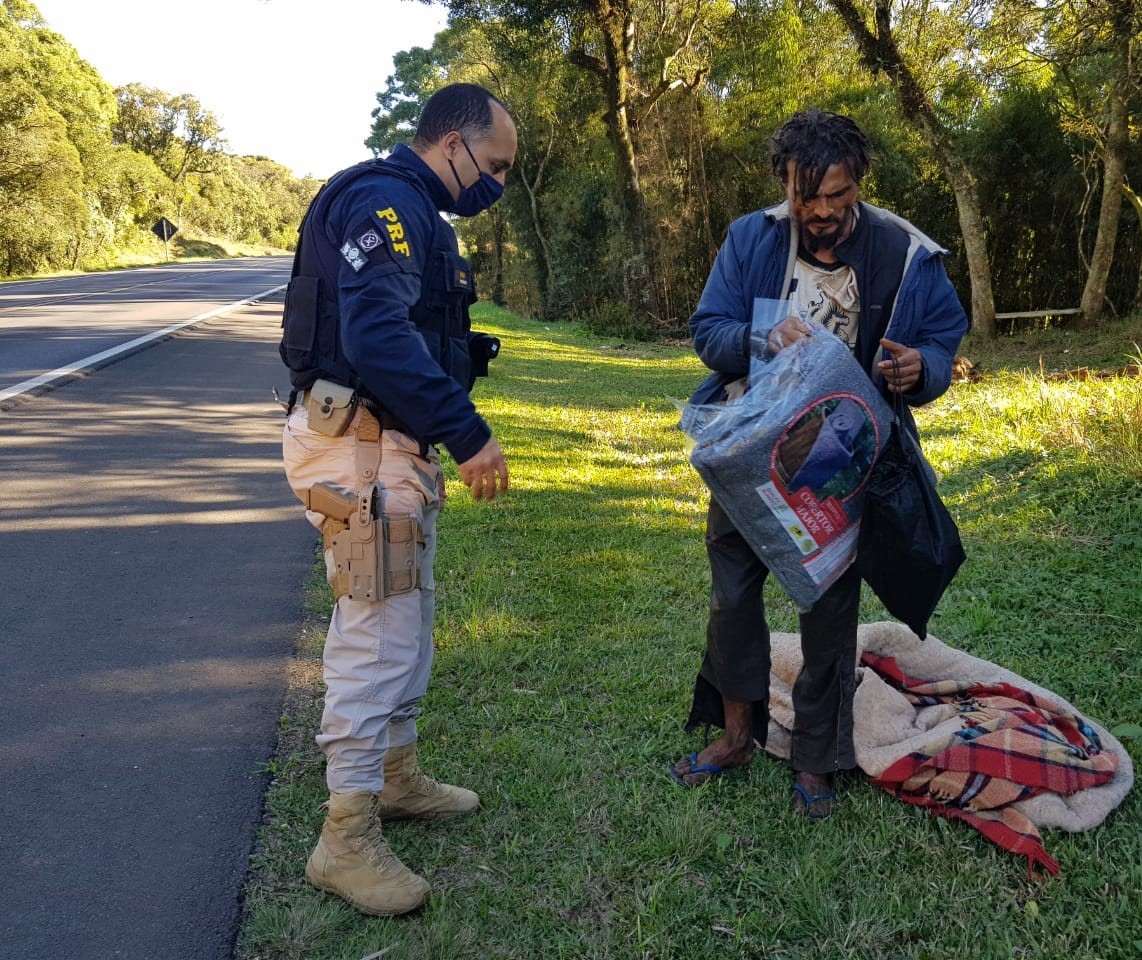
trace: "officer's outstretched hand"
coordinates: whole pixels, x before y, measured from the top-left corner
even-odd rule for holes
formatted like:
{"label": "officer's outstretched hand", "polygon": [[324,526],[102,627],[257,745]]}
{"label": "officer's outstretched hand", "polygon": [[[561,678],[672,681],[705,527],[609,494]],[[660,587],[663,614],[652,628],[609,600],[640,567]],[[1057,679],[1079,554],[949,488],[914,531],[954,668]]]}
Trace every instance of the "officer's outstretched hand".
{"label": "officer's outstretched hand", "polygon": [[497,440],[492,436],[477,454],[458,465],[462,482],[469,487],[474,498],[478,500],[484,499],[493,500],[497,492],[507,491],[509,482],[507,463]]}

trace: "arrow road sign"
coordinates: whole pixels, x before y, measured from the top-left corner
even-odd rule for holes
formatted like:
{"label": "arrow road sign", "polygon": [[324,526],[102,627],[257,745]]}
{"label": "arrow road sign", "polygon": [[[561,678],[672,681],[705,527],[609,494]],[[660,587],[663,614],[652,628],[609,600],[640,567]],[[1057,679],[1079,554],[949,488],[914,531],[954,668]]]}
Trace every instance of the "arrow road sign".
{"label": "arrow road sign", "polygon": [[166,218],[162,216],[151,228],[152,232],[161,239],[166,242],[178,232],[178,228]]}

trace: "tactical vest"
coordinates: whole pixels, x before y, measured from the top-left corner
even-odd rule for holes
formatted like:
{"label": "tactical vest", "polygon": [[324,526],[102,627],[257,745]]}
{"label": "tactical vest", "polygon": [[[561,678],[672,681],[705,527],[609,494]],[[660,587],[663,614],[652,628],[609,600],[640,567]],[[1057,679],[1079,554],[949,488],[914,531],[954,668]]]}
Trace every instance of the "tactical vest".
{"label": "tactical vest", "polygon": [[291,385],[296,392],[307,389],[320,377],[352,387],[365,398],[378,401],[364,389],[341,349],[337,278],[326,279],[317,250],[307,240],[324,239],[336,263],[340,240],[330,236],[326,217],[332,201],[344,189],[366,175],[392,176],[415,186],[432,208],[433,234],[421,283],[421,298],[410,309],[409,318],[424,338],[431,356],[468,392],[474,383],[467,341],[470,328],[469,307],[476,299],[474,279],[468,261],[455,253],[452,229],[437,214],[422,185],[414,175],[381,159],[360,163],[335,175],[318,192],[302,221],[282,319],[283,337],[278,351],[290,371]]}

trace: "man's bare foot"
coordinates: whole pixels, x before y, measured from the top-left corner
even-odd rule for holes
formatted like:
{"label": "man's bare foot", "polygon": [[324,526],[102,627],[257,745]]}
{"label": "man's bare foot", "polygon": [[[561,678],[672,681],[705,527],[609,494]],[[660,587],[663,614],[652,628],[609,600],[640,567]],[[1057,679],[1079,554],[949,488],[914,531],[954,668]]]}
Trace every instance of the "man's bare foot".
{"label": "man's bare foot", "polygon": [[686,786],[698,786],[713,778],[726,769],[748,765],[752,761],[755,749],[752,737],[738,738],[727,733],[705,747],[702,751],[682,758],[671,767],[671,773],[674,779]]}
{"label": "man's bare foot", "polygon": [[793,805],[794,811],[812,820],[817,821],[825,819],[833,813],[836,803],[830,778],[798,770],[795,777]]}

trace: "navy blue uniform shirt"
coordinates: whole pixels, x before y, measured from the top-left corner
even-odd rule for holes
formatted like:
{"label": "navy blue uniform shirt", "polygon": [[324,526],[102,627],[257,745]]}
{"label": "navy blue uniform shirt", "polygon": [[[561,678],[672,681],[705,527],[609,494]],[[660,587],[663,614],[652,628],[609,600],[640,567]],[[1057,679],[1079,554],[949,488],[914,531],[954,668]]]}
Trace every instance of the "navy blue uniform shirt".
{"label": "navy blue uniform shirt", "polygon": [[443,369],[430,352],[421,334],[409,317],[410,308],[419,302],[433,239],[443,231],[454,254],[458,250],[454,231],[440,219],[440,211],[453,205],[452,196],[436,174],[409,148],[400,144],[387,160],[413,175],[417,184],[379,173],[362,176],[334,196],[323,224],[313,224],[312,233],[323,280],[338,291],[341,349],[367,392],[419,437],[433,443],[442,443],[459,464],[477,454],[491,437],[491,431],[476,410],[463,386]]}

